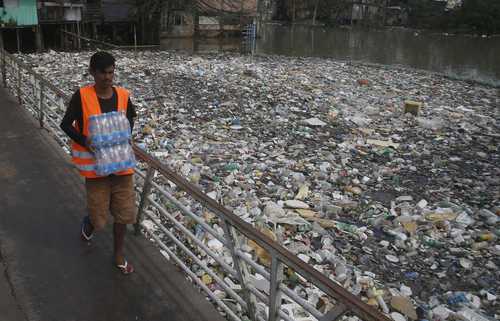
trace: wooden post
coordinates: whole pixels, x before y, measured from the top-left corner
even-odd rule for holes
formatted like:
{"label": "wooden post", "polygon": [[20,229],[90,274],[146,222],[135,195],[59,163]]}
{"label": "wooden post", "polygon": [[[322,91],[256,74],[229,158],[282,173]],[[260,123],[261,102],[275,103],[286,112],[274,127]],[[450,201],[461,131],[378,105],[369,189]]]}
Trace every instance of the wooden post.
{"label": "wooden post", "polygon": [[109,42],[113,43],[117,43],[117,28],[116,24],[113,23],[112,26],[112,41]]}
{"label": "wooden post", "polygon": [[137,51],[137,34],[136,25],[135,21],[133,26],[134,40],[134,50],[136,54]]}
{"label": "wooden post", "polygon": [[256,37],[260,37],[261,31],[262,12],[262,5],[261,0],[257,0],[257,11],[256,15],[253,20],[256,30],[255,31]]}
{"label": "wooden post", "polygon": [[315,25],[316,25],[317,12],[319,4],[319,0],[316,0],[314,9],[313,18],[312,24]]}
{"label": "wooden post", "polygon": [[16,32],[17,48],[17,52],[20,53],[21,51],[21,46],[20,31],[19,33],[20,28],[16,28]]}
{"label": "wooden post", "polygon": [[81,50],[81,41],[80,37],[81,35],[80,26],[80,22],[77,21],[76,23],[77,35],[77,49],[80,50]]}
{"label": "wooden post", "polygon": [[22,104],[21,93],[22,76],[21,67],[19,63],[17,63],[17,90],[18,100],[20,105]]}
{"label": "wooden post", "polygon": [[0,28],[0,41],[1,59],[1,63],[2,77],[3,85],[6,89],[7,86],[6,77],[6,61],[4,45],[3,36],[3,29]]}
{"label": "wooden post", "polygon": [[5,51],[2,47],[2,76],[3,84],[4,88],[7,88],[6,69],[6,62]]}
{"label": "wooden post", "polygon": [[62,51],[64,48],[64,36],[65,38],[64,29],[64,24],[60,25],[60,47]]}
{"label": "wooden post", "polygon": [[[219,36],[223,36],[223,23],[222,14],[218,17],[219,31]],[[221,0],[220,3],[220,9],[222,13],[224,9],[223,4],[224,4],[224,0]],[[219,45],[220,47],[220,43],[219,41]]]}
{"label": "wooden post", "polygon": [[145,16],[141,17],[141,43],[142,45],[146,44],[146,39],[145,32],[146,27],[145,20]]}
{"label": "wooden post", "polygon": [[42,30],[40,25],[37,25],[36,28],[36,35],[35,33],[36,41],[36,46],[37,52],[39,52],[43,51],[43,45],[42,34]]}
{"label": "wooden post", "polygon": [[70,31],[73,35],[71,37],[68,37],[68,38],[70,42],[71,50],[75,50],[77,46],[77,39],[74,35],[76,35],[76,28],[75,24],[71,24],[69,25]]}
{"label": "wooden post", "polygon": [[44,126],[44,87],[45,87],[42,79],[39,80],[40,88],[40,94],[39,99],[40,97],[39,104],[39,123],[41,128],[45,127]]}

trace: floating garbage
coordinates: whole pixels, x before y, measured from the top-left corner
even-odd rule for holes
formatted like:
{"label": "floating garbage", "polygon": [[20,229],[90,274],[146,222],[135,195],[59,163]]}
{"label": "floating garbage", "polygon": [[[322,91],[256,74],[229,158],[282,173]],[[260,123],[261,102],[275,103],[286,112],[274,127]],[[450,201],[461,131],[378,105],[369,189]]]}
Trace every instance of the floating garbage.
{"label": "floating garbage", "polygon": [[[139,115],[133,130],[134,142],[196,184],[210,196],[351,292],[398,321],[413,320],[448,320],[483,321],[499,318],[500,248],[497,242],[500,232],[500,167],[499,98],[498,89],[446,78],[432,73],[398,67],[365,65],[318,58],[254,57],[227,55],[194,56],[160,51],[145,52],[113,51],[117,58],[116,83],[130,90]],[[90,52],[68,53],[49,53],[18,56],[68,94],[91,81],[87,72]],[[208,238],[198,224],[186,225],[214,251],[230,262],[231,256],[218,240]],[[270,265],[271,255],[254,242],[248,241],[244,252],[266,267]],[[300,276],[289,270],[285,282],[292,288],[304,283]],[[260,274],[253,274],[254,285],[266,293],[270,285]],[[200,272],[199,276],[206,285],[213,286],[213,278]],[[316,295],[305,291],[303,297],[319,304]],[[185,197],[182,204],[194,209],[198,206]],[[286,304],[291,313],[299,315],[294,304]],[[210,266],[215,262],[207,255],[201,257]],[[210,223],[218,232],[217,219],[209,219]],[[175,194],[178,190],[166,183],[165,188]]]}

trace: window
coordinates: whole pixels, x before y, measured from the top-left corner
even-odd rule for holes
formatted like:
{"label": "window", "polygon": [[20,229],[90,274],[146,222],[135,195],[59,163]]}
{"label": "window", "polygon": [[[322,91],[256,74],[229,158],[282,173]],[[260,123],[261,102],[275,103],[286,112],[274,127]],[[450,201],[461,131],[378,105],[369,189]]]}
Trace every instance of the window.
{"label": "window", "polygon": [[2,0],[2,7],[11,8],[15,8],[19,7],[19,0]]}
{"label": "window", "polygon": [[176,14],[175,13],[174,18],[173,24],[176,25],[182,25],[182,16],[178,14]]}

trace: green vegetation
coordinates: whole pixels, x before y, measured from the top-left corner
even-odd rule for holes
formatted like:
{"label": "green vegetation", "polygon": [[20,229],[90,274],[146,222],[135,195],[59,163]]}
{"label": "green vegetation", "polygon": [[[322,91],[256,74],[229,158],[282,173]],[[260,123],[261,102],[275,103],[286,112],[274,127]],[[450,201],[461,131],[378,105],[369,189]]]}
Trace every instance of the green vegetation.
{"label": "green vegetation", "polygon": [[449,27],[468,30],[472,30],[481,33],[487,33],[489,34],[500,33],[500,1],[496,0],[465,0],[461,8],[454,12],[450,18]]}
{"label": "green vegetation", "polygon": [[[453,32],[488,34],[500,34],[500,0],[463,0],[462,6],[454,9],[447,9],[445,1],[429,0],[371,0],[369,5],[356,16],[362,19],[356,24],[368,27],[378,27],[388,20],[388,12],[384,13],[383,7],[401,8],[400,17],[393,20],[399,21],[400,25],[416,28],[447,30]],[[331,25],[350,24],[352,9],[352,0],[280,0],[277,7],[278,11],[274,17],[282,20],[297,21],[303,21],[312,20],[313,24],[317,21]]]}

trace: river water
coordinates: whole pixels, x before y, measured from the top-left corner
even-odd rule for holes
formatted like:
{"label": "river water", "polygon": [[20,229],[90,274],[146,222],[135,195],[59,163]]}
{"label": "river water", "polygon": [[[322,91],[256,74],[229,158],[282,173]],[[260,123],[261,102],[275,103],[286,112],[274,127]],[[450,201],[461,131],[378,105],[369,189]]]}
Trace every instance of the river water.
{"label": "river water", "polygon": [[[440,33],[431,34],[402,29],[380,30],[368,30],[298,25],[287,26],[276,24],[267,24],[262,27],[260,37],[255,44],[255,53],[271,55],[329,57],[341,60],[348,60],[390,65],[399,65],[442,73],[457,78],[477,81],[491,85],[500,86],[500,37],[490,37],[486,38],[461,35],[447,35]],[[241,40],[230,39],[190,40],[175,40],[171,39],[162,41],[164,49],[186,49],[194,51],[221,51],[239,48]]]}

